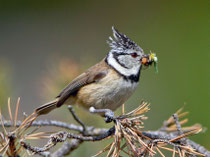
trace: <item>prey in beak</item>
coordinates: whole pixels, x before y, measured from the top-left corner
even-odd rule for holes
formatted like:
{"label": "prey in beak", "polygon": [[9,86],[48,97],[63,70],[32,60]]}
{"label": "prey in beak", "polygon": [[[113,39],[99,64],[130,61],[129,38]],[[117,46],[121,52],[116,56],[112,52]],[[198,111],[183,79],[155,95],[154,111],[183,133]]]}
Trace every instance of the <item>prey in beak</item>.
{"label": "prey in beak", "polygon": [[159,72],[158,71],[157,65],[158,59],[155,53],[150,52],[149,54],[144,54],[141,59],[141,64],[142,64],[146,67],[148,67],[152,65],[153,64],[154,64],[155,70],[155,72]]}

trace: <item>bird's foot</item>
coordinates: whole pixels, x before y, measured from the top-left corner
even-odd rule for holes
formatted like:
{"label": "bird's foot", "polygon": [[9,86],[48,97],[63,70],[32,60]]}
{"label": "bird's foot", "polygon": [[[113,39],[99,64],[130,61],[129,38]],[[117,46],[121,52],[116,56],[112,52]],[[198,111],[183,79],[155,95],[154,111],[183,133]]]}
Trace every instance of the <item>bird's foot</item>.
{"label": "bird's foot", "polygon": [[95,109],[94,107],[90,107],[89,110],[91,113],[100,113],[98,114],[103,113],[104,113],[105,118],[105,122],[108,123],[113,122],[111,121],[115,121],[115,119],[114,112],[112,110],[108,109]]}

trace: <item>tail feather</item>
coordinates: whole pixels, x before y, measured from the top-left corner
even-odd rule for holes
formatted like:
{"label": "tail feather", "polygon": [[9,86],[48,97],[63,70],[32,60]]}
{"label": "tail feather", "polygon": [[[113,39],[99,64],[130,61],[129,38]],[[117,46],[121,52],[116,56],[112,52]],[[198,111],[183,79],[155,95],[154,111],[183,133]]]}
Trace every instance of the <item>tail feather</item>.
{"label": "tail feather", "polygon": [[35,108],[35,112],[39,115],[47,114],[54,109],[57,108],[57,99],[54,100],[45,104],[41,106],[36,109]]}

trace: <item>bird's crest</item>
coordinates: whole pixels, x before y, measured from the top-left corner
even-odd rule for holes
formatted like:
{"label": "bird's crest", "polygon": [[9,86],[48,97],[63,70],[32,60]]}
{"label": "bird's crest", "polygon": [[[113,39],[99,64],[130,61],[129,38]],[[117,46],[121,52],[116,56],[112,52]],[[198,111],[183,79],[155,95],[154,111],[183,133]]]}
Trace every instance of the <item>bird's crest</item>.
{"label": "bird's crest", "polygon": [[108,38],[111,39],[107,42],[112,49],[113,50],[117,52],[122,52],[128,49],[133,49],[139,51],[143,51],[137,44],[125,35],[121,33],[116,29],[115,30],[114,26],[112,27],[114,39],[111,37]]}

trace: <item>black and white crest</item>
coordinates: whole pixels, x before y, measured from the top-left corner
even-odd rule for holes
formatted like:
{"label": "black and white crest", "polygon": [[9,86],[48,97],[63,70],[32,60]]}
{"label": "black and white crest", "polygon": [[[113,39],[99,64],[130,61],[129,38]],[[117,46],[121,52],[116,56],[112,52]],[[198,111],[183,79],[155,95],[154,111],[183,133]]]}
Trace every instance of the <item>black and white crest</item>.
{"label": "black and white crest", "polygon": [[118,52],[122,52],[128,49],[132,49],[138,51],[143,51],[135,42],[130,39],[125,35],[121,33],[116,29],[115,30],[114,26],[112,27],[114,39],[111,37],[109,37],[110,41],[107,41],[107,42],[112,49],[113,51]]}

